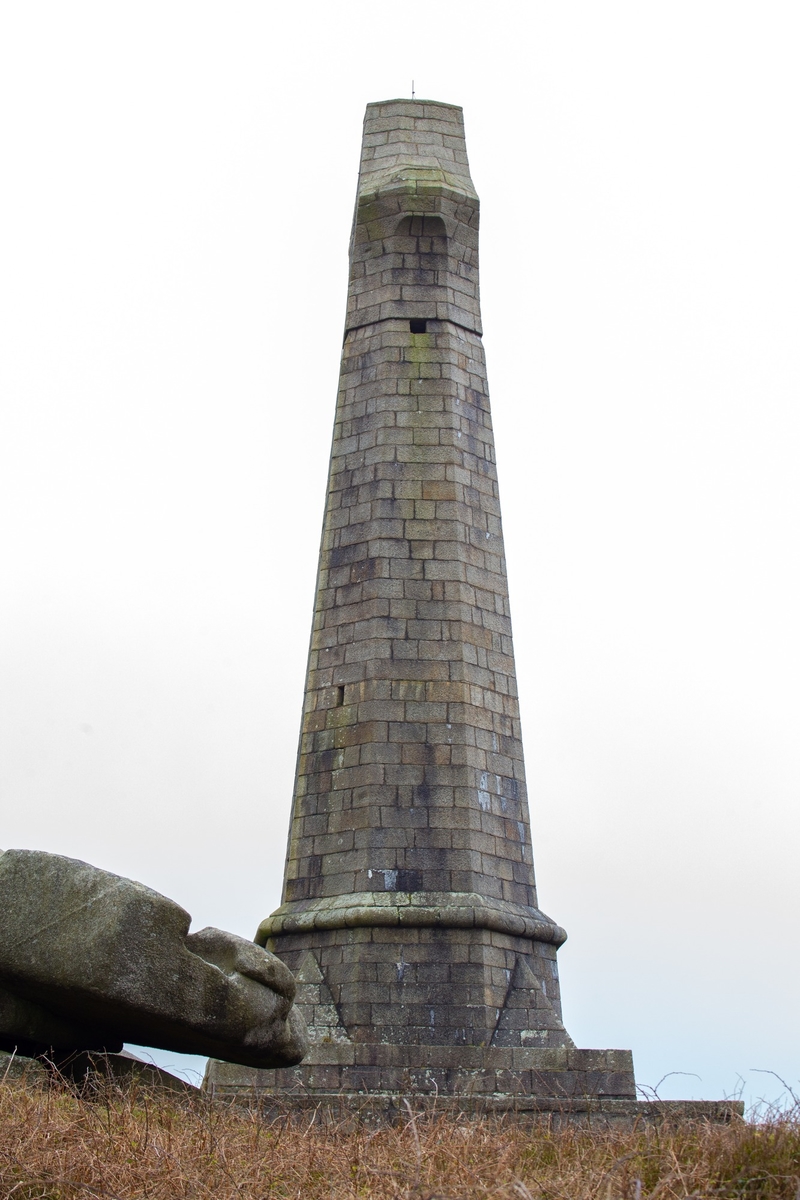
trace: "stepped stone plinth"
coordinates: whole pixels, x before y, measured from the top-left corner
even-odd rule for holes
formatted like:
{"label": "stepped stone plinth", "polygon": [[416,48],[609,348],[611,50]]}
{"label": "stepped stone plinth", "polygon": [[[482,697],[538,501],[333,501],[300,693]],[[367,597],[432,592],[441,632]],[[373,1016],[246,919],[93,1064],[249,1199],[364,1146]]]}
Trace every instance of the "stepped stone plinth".
{"label": "stepped stone plinth", "polygon": [[630,1051],[576,1050],[562,1022],[556,953],[567,934],[537,906],[494,445],[481,331],[478,264],[479,203],[469,173],[461,108],[439,102],[396,100],[367,106],[350,255],[349,294],[282,906],[260,926],[256,940],[281,958],[298,977],[297,1001],[309,1027],[312,1051],[298,1068],[253,1071],[212,1063],[206,1084],[220,1094],[252,1091],[300,1105],[339,1095],[392,1106],[403,1096],[454,1098],[464,1107],[585,1110],[589,1102],[631,1107],[636,1095]]}

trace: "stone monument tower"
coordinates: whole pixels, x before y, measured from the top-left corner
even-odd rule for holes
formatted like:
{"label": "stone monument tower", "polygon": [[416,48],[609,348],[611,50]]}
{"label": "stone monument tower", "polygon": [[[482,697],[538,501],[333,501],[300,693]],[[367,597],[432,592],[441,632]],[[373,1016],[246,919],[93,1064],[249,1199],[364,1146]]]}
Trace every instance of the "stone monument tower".
{"label": "stone monument tower", "polygon": [[261,1072],[213,1063],[208,1080],[220,1092],[256,1087],[263,1092],[310,1098],[342,1093],[391,1098],[402,1094],[459,1096],[461,1103],[560,1105],[589,1095],[633,1099],[635,1092],[630,1052],[576,1050],[562,1023],[556,953],[567,934],[537,907],[496,467],[483,348],[478,282],[478,199],[469,175],[461,108],[439,102],[396,100],[367,106],[351,247],[348,303],[282,906],[261,924],[256,940],[278,954],[298,977],[298,998],[313,1038],[311,1053],[300,1067]]}

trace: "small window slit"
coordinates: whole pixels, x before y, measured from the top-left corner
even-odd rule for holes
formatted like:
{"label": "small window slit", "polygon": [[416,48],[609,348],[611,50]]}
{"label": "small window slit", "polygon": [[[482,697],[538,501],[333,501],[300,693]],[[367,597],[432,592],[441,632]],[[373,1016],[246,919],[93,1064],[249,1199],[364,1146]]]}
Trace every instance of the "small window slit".
{"label": "small window slit", "polygon": [[423,334],[427,332],[427,320],[415,318],[409,321],[410,332],[413,334]]}
{"label": "small window slit", "polygon": [[343,706],[344,702],[344,686],[341,685],[335,688],[335,697],[334,706],[337,707]]}

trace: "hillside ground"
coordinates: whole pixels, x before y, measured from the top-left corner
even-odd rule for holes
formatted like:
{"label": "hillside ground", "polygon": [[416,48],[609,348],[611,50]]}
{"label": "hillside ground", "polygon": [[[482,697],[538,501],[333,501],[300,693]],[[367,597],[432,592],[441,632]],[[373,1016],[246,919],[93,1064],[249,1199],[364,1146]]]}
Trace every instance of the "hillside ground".
{"label": "hillside ground", "polygon": [[503,1120],[415,1116],[412,1107],[394,1126],[378,1128],[328,1124],[309,1116],[294,1122],[267,1119],[255,1109],[209,1101],[197,1092],[182,1093],[145,1086],[133,1079],[123,1086],[104,1083],[79,1093],[65,1085],[22,1079],[0,1081],[0,1199],[17,1200],[74,1200],[91,1197],[125,1200],[274,1200],[373,1197],[377,1200],[595,1200],[686,1200],[690,1197],[800,1200],[800,1116],[796,1111],[720,1126],[690,1123],[619,1130],[566,1128],[561,1130]]}

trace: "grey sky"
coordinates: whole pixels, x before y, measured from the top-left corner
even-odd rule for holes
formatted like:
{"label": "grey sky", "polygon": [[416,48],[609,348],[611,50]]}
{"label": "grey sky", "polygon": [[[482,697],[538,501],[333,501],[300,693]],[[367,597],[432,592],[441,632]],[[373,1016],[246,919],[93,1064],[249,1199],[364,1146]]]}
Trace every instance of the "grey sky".
{"label": "grey sky", "polygon": [[375,4],[35,3],[5,7],[0,18],[2,308],[0,521],[0,844],[64,852],[140,879],[183,903],[196,919],[250,935],[279,898],[344,311],[347,249],[364,104],[410,92],[464,105],[473,180],[482,199],[482,295],[541,904],[571,935],[560,957],[566,1024],[579,1045],[633,1047],[639,1081],[652,1084],[671,1069],[700,1075],[665,1082],[662,1095],[721,1097],[746,1077],[746,1098],[780,1091],[756,1066],[800,1078],[795,1028],[800,989],[796,952],[800,672],[798,330],[798,11],[791,3],[434,3],[405,13]]}

